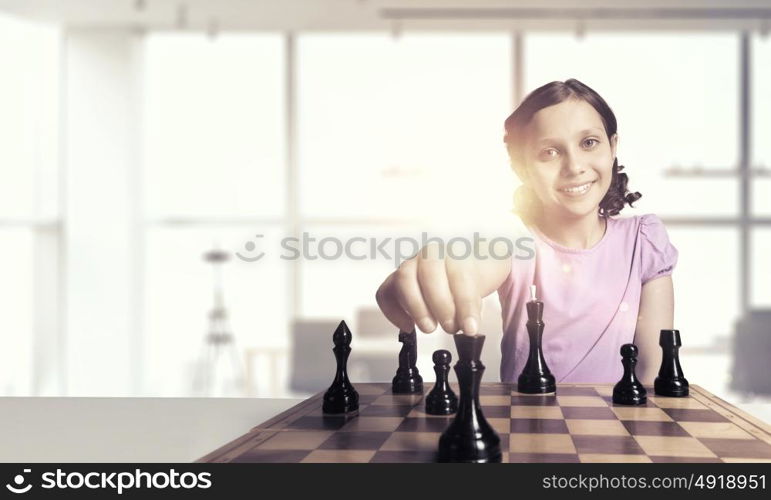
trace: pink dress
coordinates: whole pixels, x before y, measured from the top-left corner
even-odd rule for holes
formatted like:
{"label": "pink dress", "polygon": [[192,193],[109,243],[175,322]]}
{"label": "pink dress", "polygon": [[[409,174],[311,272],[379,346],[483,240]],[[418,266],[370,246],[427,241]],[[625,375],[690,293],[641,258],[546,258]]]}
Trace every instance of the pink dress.
{"label": "pink dress", "polygon": [[616,383],[623,373],[619,352],[621,344],[633,342],[640,301],[642,285],[652,279],[672,274],[679,253],[669,240],[667,232],[661,220],[654,213],[625,218],[608,218],[606,233],[596,245],[588,249],[572,249],[555,244],[534,228],[529,234],[535,241],[525,246],[535,250],[535,257],[524,260],[521,252],[512,256],[512,271],[498,290],[503,322],[502,357],[500,373],[502,382],[515,382],[527,360],[529,343],[526,327],[527,315],[525,304],[530,298],[529,284],[536,284],[538,299],[544,302],[543,352],[547,363],[558,383]]}

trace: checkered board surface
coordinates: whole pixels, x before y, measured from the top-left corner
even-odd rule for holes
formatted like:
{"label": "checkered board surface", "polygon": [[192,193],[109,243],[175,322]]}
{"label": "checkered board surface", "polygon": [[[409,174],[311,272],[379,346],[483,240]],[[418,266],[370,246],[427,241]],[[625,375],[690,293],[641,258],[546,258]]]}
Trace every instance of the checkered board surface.
{"label": "checkered board surface", "polygon": [[[699,387],[693,385],[688,398],[655,397],[650,387],[647,405],[634,407],[612,404],[612,385],[575,384],[558,386],[556,395],[526,395],[518,393],[514,384],[484,383],[480,390],[480,401],[487,419],[500,435],[504,462],[728,462],[771,461],[771,426],[741,411]],[[200,459],[207,462],[433,462],[441,433],[454,416],[427,416],[422,395],[392,395],[389,384],[354,384],[360,396],[360,408],[357,416],[327,416],[321,412],[322,392],[256,427],[243,436]]]}

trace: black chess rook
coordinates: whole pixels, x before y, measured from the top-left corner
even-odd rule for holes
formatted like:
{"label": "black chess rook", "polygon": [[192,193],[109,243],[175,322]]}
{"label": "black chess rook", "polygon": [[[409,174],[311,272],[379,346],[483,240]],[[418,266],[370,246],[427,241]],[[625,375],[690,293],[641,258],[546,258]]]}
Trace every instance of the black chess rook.
{"label": "black chess rook", "polygon": [[635,368],[637,361],[638,350],[637,346],[631,343],[623,344],[620,350],[624,372],[620,381],[614,386],[613,393],[613,403],[624,405],[644,405],[647,401],[646,390],[635,374]]}
{"label": "black chess rook", "polygon": [[417,337],[415,329],[409,332],[399,331],[399,341],[403,344],[399,354],[399,365],[395,376],[392,381],[392,392],[395,394],[423,394],[423,380],[416,365],[417,359]]}
{"label": "black chess rook", "polygon": [[660,369],[654,383],[654,390],[656,395],[672,397],[686,397],[689,393],[689,384],[683,373],[679,360],[679,349],[682,345],[679,330],[673,330],[661,329],[659,343],[662,349],[662,361]]}
{"label": "black chess rook", "polygon": [[436,350],[432,356],[436,378],[435,386],[427,396],[425,400],[426,413],[432,415],[449,415],[455,413],[458,407],[458,401],[457,397],[450,387],[448,380],[448,376],[452,359],[451,353],[446,350]]}
{"label": "black chess rook", "polygon": [[453,462],[476,463],[501,462],[502,458],[500,443],[500,438],[484,417],[479,400],[479,388],[485,368],[480,360],[481,352],[485,339],[483,335],[471,336],[457,333],[454,338],[458,354],[458,360],[454,368],[459,381],[460,391],[460,399],[457,412],[455,417],[440,437],[437,458],[439,462]]}
{"label": "black chess rook", "polygon": [[529,354],[528,359],[518,379],[518,391],[527,394],[540,394],[557,392],[555,378],[550,371],[543,354],[542,345],[542,338],[544,329],[543,316],[543,302],[536,299],[535,285],[531,285],[531,299],[526,305],[528,316],[526,326],[529,338]]}
{"label": "black chess rook", "polygon": [[359,395],[349,380],[347,373],[347,361],[351,350],[350,346],[352,338],[352,335],[345,322],[341,321],[333,335],[334,352],[337,364],[335,377],[331,385],[324,395],[322,409],[323,413],[332,414],[350,413],[358,411],[359,405]]}

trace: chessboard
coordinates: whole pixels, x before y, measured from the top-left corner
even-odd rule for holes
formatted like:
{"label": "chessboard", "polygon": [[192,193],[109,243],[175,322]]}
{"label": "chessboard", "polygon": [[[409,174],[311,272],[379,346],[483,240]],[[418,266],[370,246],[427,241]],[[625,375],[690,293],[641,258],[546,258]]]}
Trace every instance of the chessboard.
{"label": "chessboard", "polygon": [[[504,462],[771,462],[771,426],[743,412],[698,386],[690,385],[690,396],[678,398],[655,396],[653,387],[646,387],[649,400],[642,406],[615,405],[612,401],[613,385],[578,384],[558,385],[556,394],[530,395],[518,393],[516,384],[482,383],[480,390],[480,401],[484,415],[500,436]],[[234,462],[246,463],[269,462],[295,463],[306,462],[435,462],[439,437],[454,416],[434,416],[425,414],[424,395],[393,395],[390,384],[380,383],[354,385],[359,394],[359,412],[354,415],[323,415],[321,392],[256,427],[244,435],[201,458],[198,462]]]}

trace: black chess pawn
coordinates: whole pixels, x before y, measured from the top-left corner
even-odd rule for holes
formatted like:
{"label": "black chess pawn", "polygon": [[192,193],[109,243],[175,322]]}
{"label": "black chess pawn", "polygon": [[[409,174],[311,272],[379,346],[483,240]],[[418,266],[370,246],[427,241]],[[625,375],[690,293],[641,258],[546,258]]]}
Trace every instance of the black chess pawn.
{"label": "black chess pawn", "polygon": [[654,383],[654,390],[656,395],[675,397],[686,397],[689,393],[689,384],[683,373],[679,360],[679,349],[682,345],[679,330],[671,330],[661,329],[659,344],[662,349],[662,361],[660,369]]}
{"label": "black chess pawn", "polygon": [[350,344],[352,339],[352,335],[345,322],[342,320],[333,334],[334,352],[337,364],[336,373],[334,380],[329,388],[324,394],[322,409],[324,413],[332,414],[349,413],[357,411],[359,407],[358,403],[359,399],[359,395],[348,379],[347,370],[347,360],[351,351]]}
{"label": "black chess pawn", "polygon": [[500,443],[500,438],[484,417],[479,400],[479,388],[485,368],[480,359],[481,351],[485,339],[483,335],[472,336],[457,334],[454,338],[459,358],[454,368],[459,381],[460,391],[460,399],[456,416],[440,437],[437,458],[439,462],[456,462],[477,463],[500,462],[502,458]]}
{"label": "black chess pawn", "polygon": [[536,299],[535,285],[531,285],[531,299],[526,305],[528,316],[527,327],[529,338],[529,357],[518,379],[518,391],[522,393],[535,394],[551,393],[556,392],[555,378],[550,371],[543,355],[542,344],[542,338],[544,329],[543,316],[543,302]]}
{"label": "black chess pawn", "polygon": [[449,415],[455,413],[458,407],[458,400],[448,383],[448,375],[452,358],[451,353],[446,350],[436,350],[432,356],[436,378],[435,385],[426,398],[425,403],[426,413],[432,415]]}
{"label": "black chess pawn", "polygon": [[392,381],[392,392],[395,394],[423,394],[423,380],[416,365],[417,359],[417,336],[414,329],[410,332],[400,331],[398,339],[403,344],[399,354],[399,365],[395,376]]}
{"label": "black chess pawn", "polygon": [[643,405],[647,402],[646,390],[637,378],[635,374],[635,366],[637,362],[638,349],[636,345],[630,343],[622,345],[620,352],[624,369],[624,373],[620,381],[614,386],[613,393],[613,403],[625,405]]}

